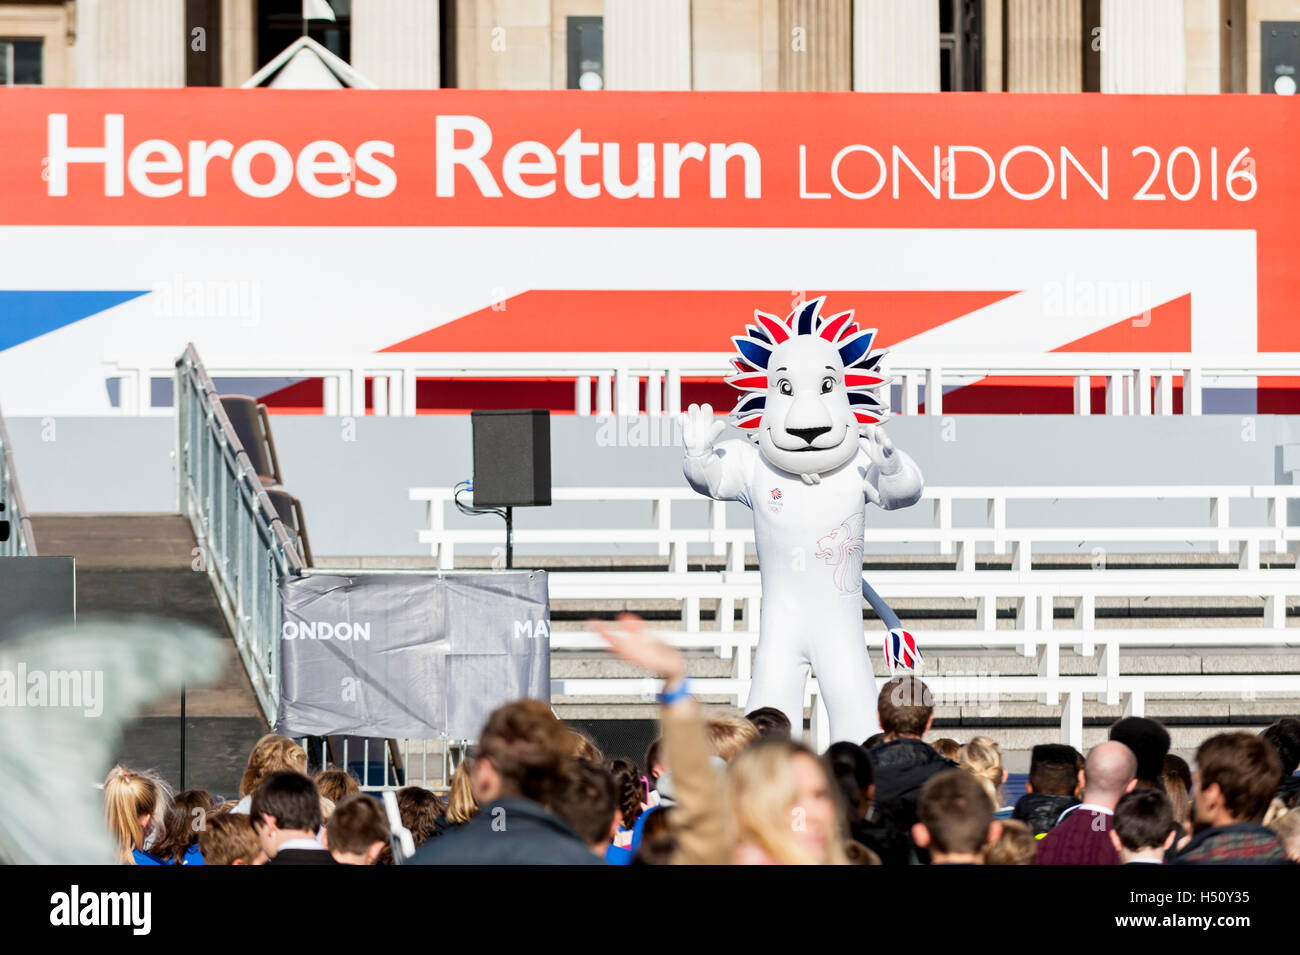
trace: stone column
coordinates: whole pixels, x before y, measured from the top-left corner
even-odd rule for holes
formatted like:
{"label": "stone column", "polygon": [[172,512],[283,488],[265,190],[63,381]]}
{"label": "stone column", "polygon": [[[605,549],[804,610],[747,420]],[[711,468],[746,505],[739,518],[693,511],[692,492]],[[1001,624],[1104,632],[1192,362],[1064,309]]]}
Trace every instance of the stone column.
{"label": "stone column", "polygon": [[765,70],[767,41],[766,30],[770,14],[774,17],[775,11],[770,0],[691,0],[691,31],[692,87],[698,90],[759,90],[770,88],[777,78],[775,69]]}
{"label": "stone column", "polygon": [[1101,0],[1101,91],[1105,93],[1183,93],[1187,91],[1184,8],[1183,0]]}
{"label": "stone column", "polygon": [[491,89],[547,89],[552,87],[552,18],[550,0],[514,0],[508,5],[491,0],[457,0],[457,87]]}
{"label": "stone column", "polygon": [[852,89],[852,0],[781,0],[779,8],[779,88],[785,90],[847,91]]}
{"label": "stone column", "polygon": [[425,0],[353,0],[351,16],[351,65],[378,87],[394,89],[431,89],[440,87],[439,4]]}
{"label": "stone column", "polygon": [[256,72],[255,59],[256,32],[254,24],[254,0],[221,0],[220,20],[221,24],[220,54],[222,58],[222,85],[226,87],[239,87]]}
{"label": "stone column", "polygon": [[606,88],[614,90],[689,90],[691,86],[691,0],[604,0],[604,43]]}
{"label": "stone column", "polygon": [[1082,88],[1082,12],[1080,0],[1007,0],[1006,47],[1004,54],[1006,59],[1007,92],[1080,92]]}
{"label": "stone column", "polygon": [[936,92],[940,89],[938,4],[913,0],[853,0],[853,88],[858,91],[904,92]]}
{"label": "stone column", "polygon": [[185,63],[188,41],[185,29],[184,0],[79,0],[77,7],[77,76],[79,85],[89,87],[183,87],[185,83]]}

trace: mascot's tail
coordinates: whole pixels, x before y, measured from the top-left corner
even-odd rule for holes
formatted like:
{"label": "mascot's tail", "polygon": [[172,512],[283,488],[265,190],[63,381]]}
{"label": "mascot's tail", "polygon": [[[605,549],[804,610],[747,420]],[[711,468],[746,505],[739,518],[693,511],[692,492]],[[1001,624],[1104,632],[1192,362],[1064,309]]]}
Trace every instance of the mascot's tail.
{"label": "mascot's tail", "polygon": [[862,594],[888,630],[884,643],[884,658],[891,675],[895,675],[898,670],[920,670],[923,665],[923,659],[913,635],[903,627],[896,614],[869,584],[864,576],[862,580]]}

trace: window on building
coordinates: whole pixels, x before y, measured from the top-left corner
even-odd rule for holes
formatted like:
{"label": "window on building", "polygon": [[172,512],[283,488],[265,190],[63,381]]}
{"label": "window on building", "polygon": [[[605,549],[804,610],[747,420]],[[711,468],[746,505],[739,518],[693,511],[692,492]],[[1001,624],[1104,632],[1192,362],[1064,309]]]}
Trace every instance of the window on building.
{"label": "window on building", "polygon": [[567,49],[567,89],[599,90],[604,88],[603,71],[603,17],[566,17]]}
{"label": "window on building", "polygon": [[221,0],[186,0],[186,86],[222,86],[221,67],[221,29],[220,24]]}
{"label": "window on building", "polygon": [[[257,68],[260,69],[304,33],[303,6],[302,0],[257,0]],[[350,61],[350,26],[351,0],[326,0],[334,13],[335,21],[313,19],[306,22],[306,34],[345,61]]]}
{"label": "window on building", "polygon": [[457,0],[440,0],[439,20],[440,86],[444,88],[454,88],[458,86],[457,65]]}
{"label": "window on building", "polygon": [[0,37],[0,86],[29,85],[43,85],[43,39],[24,37]]}
{"label": "window on building", "polygon": [[984,89],[983,74],[983,0],[938,0],[940,31],[940,90],[945,91],[978,91]]}
{"label": "window on building", "polygon": [[1082,0],[1081,6],[1082,18],[1082,50],[1081,65],[1082,69],[1081,88],[1082,92],[1099,92],[1101,88],[1101,61],[1102,35],[1100,23],[1100,14],[1101,0]]}

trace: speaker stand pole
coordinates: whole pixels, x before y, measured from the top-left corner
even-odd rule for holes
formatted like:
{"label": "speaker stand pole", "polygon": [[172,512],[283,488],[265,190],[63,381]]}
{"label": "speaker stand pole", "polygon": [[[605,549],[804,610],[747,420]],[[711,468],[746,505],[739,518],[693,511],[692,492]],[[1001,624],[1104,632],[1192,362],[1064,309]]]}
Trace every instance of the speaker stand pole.
{"label": "speaker stand pole", "polygon": [[512,507],[506,506],[505,510],[506,536],[505,566],[508,570],[513,568],[513,538]]}
{"label": "speaker stand pole", "polygon": [[179,780],[180,791],[185,790],[186,768],[186,685],[182,681],[180,693],[180,757]]}

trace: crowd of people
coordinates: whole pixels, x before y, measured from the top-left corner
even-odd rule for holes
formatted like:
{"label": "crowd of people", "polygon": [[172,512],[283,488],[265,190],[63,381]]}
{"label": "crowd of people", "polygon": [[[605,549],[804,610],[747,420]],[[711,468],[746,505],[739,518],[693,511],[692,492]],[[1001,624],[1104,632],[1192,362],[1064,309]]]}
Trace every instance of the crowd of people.
{"label": "crowd of people", "polygon": [[660,737],[649,747],[640,766],[626,758],[606,759],[592,740],[561,722],[545,702],[523,699],[497,708],[455,770],[446,797],[413,785],[396,791],[401,824],[416,849],[412,857],[392,835],[384,806],[345,771],[331,768],[309,777],[306,752],[292,740],[271,733],[256,742],[235,799],[222,800],[198,789],[173,794],[158,775],[115,767],[104,784],[105,816],[122,864],[233,865],[393,864],[395,850],[406,864],[789,864],[936,865],[1293,864],[1300,860],[1300,719],[1279,719],[1261,733],[1222,733],[1202,741],[1191,766],[1170,751],[1170,735],[1158,721],[1139,717],[1120,719],[1086,755],[1064,744],[1034,746],[1024,795],[1008,806],[1002,795],[1008,776],[999,747],[988,737],[925,740],[933,725],[934,697],[921,679],[907,674],[885,682],[876,701],[881,733],[861,742],[836,742],[820,755],[795,738],[785,714],[767,707],[741,717],[708,712],[692,698],[683,656],[648,633],[637,619],[625,616],[618,626],[594,624],[618,656],[663,678]]}

